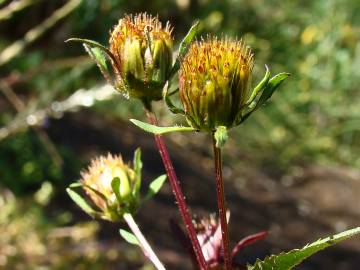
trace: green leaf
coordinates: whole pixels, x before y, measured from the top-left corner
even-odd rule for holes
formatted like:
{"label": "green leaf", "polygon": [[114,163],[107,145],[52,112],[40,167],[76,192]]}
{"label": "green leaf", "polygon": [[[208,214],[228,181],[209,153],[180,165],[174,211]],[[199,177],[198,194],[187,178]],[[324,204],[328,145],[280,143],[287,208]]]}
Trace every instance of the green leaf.
{"label": "green leaf", "polygon": [[169,110],[174,114],[180,114],[184,115],[186,113],[180,108],[176,107],[173,103],[170,98],[170,94],[168,92],[168,81],[167,81],[163,89],[163,99],[168,107]]}
{"label": "green leaf", "polygon": [[122,238],[126,241],[131,244],[140,246],[140,244],[138,240],[135,235],[123,229],[120,229],[119,232]]}
{"label": "green leaf", "polygon": [[135,151],[133,160],[135,175],[136,173],[136,178],[135,187],[133,190],[134,194],[132,194],[136,197],[139,194],[141,185],[142,175],[142,167],[143,165],[141,159],[141,149],[139,148],[138,147]]}
{"label": "green leaf", "polygon": [[164,174],[158,177],[150,183],[148,192],[147,193],[145,197],[145,200],[147,200],[149,199],[158,193],[162,187],[165,182],[167,178],[168,177]]}
{"label": "green leaf", "polygon": [[120,201],[121,203],[121,198],[120,189],[121,181],[119,177],[114,177],[111,182],[111,186],[114,193],[119,203]]}
{"label": "green leaf", "polygon": [[130,119],[130,120],[133,124],[146,131],[150,133],[157,134],[163,134],[173,132],[184,132],[195,131],[195,129],[191,127],[178,126],[168,127],[161,127],[153,125],[134,119]]}
{"label": "green leaf", "polygon": [[268,256],[262,261],[258,259],[253,266],[249,265],[247,267],[248,270],[289,270],[300,264],[302,261],[321,250],[345,240],[360,233],[360,227],[358,227],[353,229],[319,240],[311,244],[307,245],[301,249],[296,249],[286,253],[281,253],[277,255]]}
{"label": "green leaf", "polygon": [[90,206],[88,204],[83,197],[71,189],[72,188],[67,188],[66,190],[71,199],[84,211],[88,214],[93,217],[99,216],[100,214],[100,213],[96,211]]}
{"label": "green leaf", "polygon": [[265,103],[268,99],[270,99],[273,94],[283,81],[290,76],[290,73],[279,73],[270,79],[267,84],[255,107],[255,110]]}
{"label": "green leaf", "polygon": [[76,188],[83,187],[83,184],[80,182],[73,182],[75,183],[71,183],[69,186],[69,188]]}
{"label": "green leaf", "polygon": [[111,76],[111,72],[108,65],[107,64],[107,60],[102,50],[96,47],[91,47],[85,43],[83,44],[85,49],[93,60],[95,61],[102,74],[106,80],[110,85],[115,85]]}
{"label": "green leaf", "polygon": [[113,57],[109,49],[104,46],[101,44],[95,41],[87,39],[75,38],[72,38],[68,39],[64,42],[78,42],[84,44],[86,44],[92,47],[96,47],[102,50],[103,51],[111,58]]}
{"label": "green leaf", "polygon": [[259,93],[266,87],[269,81],[271,75],[269,69],[267,65],[265,65],[266,72],[263,78],[259,83],[254,89],[252,93],[252,94],[247,102],[248,106],[249,105],[254,101],[258,94]]}
{"label": "green leaf", "polygon": [[184,38],[181,42],[179,46],[178,55],[174,64],[172,68],[168,77],[169,81],[172,78],[175,73],[179,70],[180,66],[180,62],[182,58],[183,58],[187,51],[188,47],[196,35],[199,23],[199,21],[196,21],[191,27],[190,29]]}
{"label": "green leaf", "polygon": [[214,134],[214,136],[216,143],[216,147],[221,148],[223,147],[228,138],[228,134],[227,129],[225,126],[218,126]]}

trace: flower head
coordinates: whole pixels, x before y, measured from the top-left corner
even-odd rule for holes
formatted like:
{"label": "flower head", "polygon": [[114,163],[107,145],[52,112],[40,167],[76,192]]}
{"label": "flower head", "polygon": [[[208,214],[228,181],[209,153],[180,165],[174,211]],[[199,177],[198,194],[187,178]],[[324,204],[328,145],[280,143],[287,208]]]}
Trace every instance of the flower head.
{"label": "flower head", "polygon": [[173,47],[172,36],[172,29],[168,21],[164,28],[157,17],[153,17],[145,13],[141,13],[134,16],[128,15],[120,19],[111,34],[109,42],[110,46],[110,51],[113,56],[112,63],[115,73],[116,78],[115,83],[116,88],[132,97],[148,100],[154,100],[161,99],[161,93],[172,66],[172,51]]}
{"label": "flower head", "polygon": [[92,201],[101,211],[103,219],[116,220],[120,219],[123,213],[135,211],[139,204],[139,183],[140,179],[132,168],[124,163],[121,156],[114,156],[109,154],[106,156],[101,156],[93,160],[88,168],[81,172],[81,182],[85,191]]}
{"label": "flower head", "polygon": [[242,112],[251,94],[251,82],[254,56],[250,48],[245,46],[243,42],[226,38],[219,39],[210,37],[205,40],[196,42],[191,45],[187,54],[182,62],[180,70],[180,96],[187,119],[193,127],[199,130],[213,131],[219,126],[224,126],[228,128],[235,126],[241,117]]}

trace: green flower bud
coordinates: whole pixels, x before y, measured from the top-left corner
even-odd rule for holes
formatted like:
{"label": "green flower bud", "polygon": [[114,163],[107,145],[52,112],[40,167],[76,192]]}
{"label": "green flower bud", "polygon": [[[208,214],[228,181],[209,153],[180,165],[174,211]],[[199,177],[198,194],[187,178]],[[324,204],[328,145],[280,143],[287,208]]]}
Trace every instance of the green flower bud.
{"label": "green flower bud", "polygon": [[220,40],[213,38],[208,39],[193,43],[190,47],[188,52],[182,62],[180,70],[180,80],[179,84],[180,92],[180,96],[187,119],[191,126],[199,130],[210,131],[214,131],[217,127],[222,126],[230,128],[236,125],[241,117],[251,93],[250,89],[253,65],[253,52],[240,41],[225,39]]}
{"label": "green flower bud", "polygon": [[172,55],[173,45],[171,33],[172,29],[168,22],[164,29],[157,17],[153,17],[144,13],[133,16],[126,16],[119,20],[118,24],[113,30],[109,41],[110,45],[110,51],[113,56],[112,63],[115,73],[116,78],[115,87],[120,91],[126,93],[126,95],[148,101],[161,99],[162,95],[162,89],[170,72],[172,65]]}
{"label": "green flower bud", "polygon": [[[106,156],[101,156],[93,160],[87,170],[81,171],[81,181],[87,194],[95,205],[101,210],[103,218],[114,221],[119,220],[125,212],[133,212],[138,208],[140,200],[139,193],[134,191],[134,189],[139,189],[137,184],[138,178],[134,170],[129,166],[124,163],[121,156],[113,156],[109,154]],[[115,186],[113,181],[117,178],[119,179],[119,187]],[[118,188],[117,192],[114,192],[114,188]]]}

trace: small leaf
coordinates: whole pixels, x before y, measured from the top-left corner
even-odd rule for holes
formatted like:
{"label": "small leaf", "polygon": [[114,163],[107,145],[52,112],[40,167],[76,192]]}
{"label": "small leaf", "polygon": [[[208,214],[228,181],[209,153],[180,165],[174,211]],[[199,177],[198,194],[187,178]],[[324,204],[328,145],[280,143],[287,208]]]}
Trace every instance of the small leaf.
{"label": "small leaf", "polygon": [[265,88],[268,83],[268,82],[270,78],[270,73],[269,69],[267,65],[265,65],[266,71],[266,72],[263,78],[259,83],[254,89],[252,93],[252,94],[247,102],[248,105],[250,105],[255,99],[258,94],[259,93]]}
{"label": "small leaf", "polygon": [[191,27],[190,29],[184,38],[181,42],[179,46],[178,55],[174,64],[172,68],[168,77],[169,81],[173,76],[177,71],[178,71],[180,67],[180,63],[181,59],[186,54],[189,44],[191,43],[195,36],[197,32],[198,24],[199,26],[199,21],[196,21]]}
{"label": "small leaf", "polygon": [[167,178],[167,177],[165,174],[158,177],[150,183],[148,192],[147,193],[145,197],[145,200],[147,200],[149,199],[159,192],[165,182]]}
{"label": "small leaf", "polygon": [[84,211],[88,214],[93,217],[96,216],[98,216],[100,213],[96,211],[90,206],[88,204],[82,196],[81,196],[70,188],[67,188],[66,190],[71,199]]}
{"label": "small leaf", "polygon": [[111,58],[113,57],[109,49],[104,46],[101,44],[95,41],[87,39],[75,38],[72,38],[68,39],[64,42],[77,42],[81,43],[86,44],[92,47],[96,47],[102,50],[103,51]]}
{"label": "small leaf", "polygon": [[120,186],[121,182],[119,177],[114,177],[112,181],[111,182],[111,186],[114,193],[118,201],[121,202]]}
{"label": "small leaf", "polygon": [[80,182],[73,182],[75,183],[71,183],[69,186],[69,188],[76,188],[83,187],[83,184]]}
{"label": "small leaf", "polygon": [[216,143],[216,147],[221,148],[223,147],[226,142],[228,138],[228,134],[227,129],[225,126],[218,126],[214,134],[214,136]]}
{"label": "small leaf", "polygon": [[141,149],[139,148],[138,147],[135,151],[133,160],[135,175],[136,173],[136,178],[135,187],[133,191],[135,193],[133,194],[135,197],[139,194],[141,185],[142,175],[142,167],[143,165],[141,159]]}
{"label": "small leaf", "polygon": [[108,65],[107,64],[107,60],[102,50],[96,47],[92,47],[84,43],[84,45],[83,43],[85,49],[93,60],[95,61],[102,74],[106,80],[110,85],[114,86],[114,84],[113,80],[111,76],[111,72]]}
{"label": "small leaf", "polygon": [[157,134],[163,134],[173,132],[184,132],[195,131],[195,129],[191,127],[178,126],[168,127],[161,127],[153,125],[134,119],[130,119],[130,120],[133,124],[146,131],[150,133]]}
{"label": "small leaf", "polygon": [[122,238],[126,241],[131,244],[140,246],[140,244],[138,240],[135,235],[123,229],[120,229],[119,232]]}
{"label": "small leaf", "polygon": [[260,98],[255,107],[255,109],[256,109],[262,105],[272,96],[275,91],[280,85],[284,80],[290,76],[290,73],[279,73],[270,79],[263,92]]}
{"label": "small leaf", "polygon": [[277,255],[272,255],[267,257],[262,261],[258,259],[253,266],[249,265],[247,267],[248,270],[289,270],[300,264],[302,261],[321,250],[345,240],[360,233],[360,227],[358,227],[353,229],[319,240],[311,244],[307,245],[301,249],[296,249],[286,253],[281,253]]}
{"label": "small leaf", "polygon": [[176,107],[173,103],[170,98],[170,94],[168,92],[168,81],[167,81],[163,89],[163,99],[168,107],[169,110],[174,114],[180,114],[184,115],[186,113],[180,108]]}

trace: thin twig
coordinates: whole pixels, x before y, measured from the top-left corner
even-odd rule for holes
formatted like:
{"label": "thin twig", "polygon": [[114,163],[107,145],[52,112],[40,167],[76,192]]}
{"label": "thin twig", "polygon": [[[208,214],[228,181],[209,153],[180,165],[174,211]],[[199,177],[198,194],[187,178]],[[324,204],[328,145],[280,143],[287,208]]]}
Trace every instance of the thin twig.
{"label": "thin twig", "polygon": [[48,30],[52,28],[58,21],[65,17],[74,10],[78,7],[82,0],[71,0],[63,6],[57,10],[48,18],[43,22],[27,32],[24,36],[24,38],[16,41],[12,44],[5,48],[0,54],[0,66],[5,64],[18,55],[23,51],[25,47],[32,43],[44,34]]}
{"label": "thin twig", "polygon": [[17,1],[13,1],[6,6],[1,9],[0,12],[0,21],[5,20],[11,19],[15,13],[20,11],[40,1],[41,0],[21,0]]}
{"label": "thin twig", "polygon": [[144,254],[154,265],[158,270],[166,270],[165,268],[147,241],[144,236],[141,232],[132,215],[128,213],[125,213],[123,217],[126,222],[133,233],[136,237]]}
{"label": "thin twig", "polygon": [[231,270],[232,266],[229,248],[229,242],[228,227],[226,215],[226,204],[224,190],[224,186],[222,174],[222,164],[221,149],[216,146],[216,141],[213,133],[212,135],[213,141],[214,160],[215,164],[215,171],[216,187],[218,207],[221,225],[222,241],[223,248],[224,252],[224,262],[226,270]]}
{"label": "thin twig", "polygon": [[[172,163],[167,148],[161,135],[154,135],[156,143],[158,148],[167,173],[168,177],[179,208],[180,213],[185,224],[186,230],[192,244],[196,258],[200,268],[201,269],[207,270],[208,268],[207,264],[204,257],[192,220],[189,210],[186,204],[185,196],[183,194]],[[145,108],[146,114],[150,123],[150,124],[157,125],[158,123],[155,114],[151,110],[151,108]]]}

